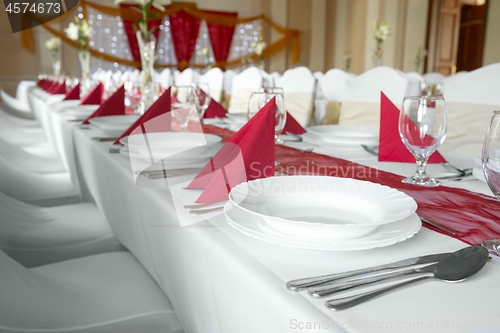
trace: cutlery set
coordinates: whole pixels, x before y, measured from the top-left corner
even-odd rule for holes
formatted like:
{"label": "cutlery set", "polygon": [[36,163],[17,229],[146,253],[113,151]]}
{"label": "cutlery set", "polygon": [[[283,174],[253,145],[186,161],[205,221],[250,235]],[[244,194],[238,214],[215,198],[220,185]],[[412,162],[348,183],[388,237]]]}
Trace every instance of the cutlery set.
{"label": "cutlery set", "polygon": [[[451,253],[435,254],[412,258],[388,264],[347,272],[289,281],[285,284],[288,290],[297,292],[307,290],[309,295],[314,298],[320,298],[340,294],[341,296],[325,302],[326,307],[335,311],[346,309],[364,302],[400,287],[432,277],[447,282],[460,282],[473,275],[483,268],[489,258],[489,250],[483,246],[470,246]],[[370,291],[349,293],[365,287],[371,287]],[[346,292],[350,294],[345,297],[341,295]],[[385,285],[391,282],[399,282],[395,284]],[[373,288],[381,284],[385,286]]]}

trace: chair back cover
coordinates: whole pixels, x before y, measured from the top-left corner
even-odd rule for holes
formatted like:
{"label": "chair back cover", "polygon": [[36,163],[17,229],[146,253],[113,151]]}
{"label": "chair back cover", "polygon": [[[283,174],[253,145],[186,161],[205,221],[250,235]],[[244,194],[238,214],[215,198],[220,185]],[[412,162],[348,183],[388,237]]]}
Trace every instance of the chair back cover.
{"label": "chair back cover", "polygon": [[309,69],[303,66],[287,70],[275,83],[276,87],[280,87],[284,89],[286,109],[295,118],[300,125],[304,127],[308,125],[310,120],[314,104],[315,91],[316,87],[316,80]]}
{"label": "chair back cover", "polygon": [[207,83],[209,87],[210,97],[214,100],[219,103],[221,102],[223,88],[224,78],[224,74],[222,70],[218,67],[214,67],[207,71],[205,74],[201,75],[198,81],[200,83]]}
{"label": "chair back cover", "polygon": [[248,108],[248,103],[252,92],[257,92],[261,88],[263,83],[263,79],[259,69],[256,67],[249,67],[240,73],[234,76],[233,81],[231,93],[231,96],[228,113],[246,113]]}

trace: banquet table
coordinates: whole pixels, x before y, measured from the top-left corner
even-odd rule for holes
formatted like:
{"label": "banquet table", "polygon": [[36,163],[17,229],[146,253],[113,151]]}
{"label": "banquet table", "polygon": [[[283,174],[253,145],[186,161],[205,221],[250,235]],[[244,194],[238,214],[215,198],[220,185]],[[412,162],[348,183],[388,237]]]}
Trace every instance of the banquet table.
{"label": "banquet table", "polygon": [[[68,159],[68,168],[88,190],[89,194],[108,219],[117,237],[137,258],[159,284],[174,306],[186,332],[464,332],[489,332],[500,331],[500,319],[496,305],[500,295],[497,282],[500,275],[500,258],[493,257],[478,274],[458,284],[445,283],[431,279],[406,287],[347,310],[334,312],[323,306],[325,299],[313,299],[304,292],[296,293],[287,290],[284,285],[289,280],[362,268],[427,254],[455,251],[468,245],[461,241],[424,227],[412,238],[390,246],[358,251],[316,251],[285,247],[261,241],[240,233],[228,224],[222,211],[201,216],[198,223],[181,227],[180,220],[195,218],[185,210],[179,209],[178,203],[193,203],[199,193],[195,191],[181,198],[176,195],[178,191],[161,179],[139,187],[128,156],[110,153],[111,142],[98,142],[91,139],[103,135],[95,129],[82,129],[78,124],[66,120],[63,112],[55,112],[56,108],[40,107],[44,102],[37,99],[37,118],[52,119],[44,127]],[[367,153],[352,159],[362,164],[403,175],[413,174],[415,166],[411,164],[377,162],[377,158]],[[475,181],[449,182],[444,185],[465,188],[472,191],[489,194],[486,183]],[[453,164],[463,168],[469,162],[453,156],[445,156]],[[182,184],[193,178],[195,174],[174,177],[177,183]],[[441,172],[439,165],[431,165],[428,172],[432,175]],[[71,133],[64,141],[57,143],[62,137],[54,136],[56,132]],[[305,148],[307,143],[289,143],[299,148]]]}

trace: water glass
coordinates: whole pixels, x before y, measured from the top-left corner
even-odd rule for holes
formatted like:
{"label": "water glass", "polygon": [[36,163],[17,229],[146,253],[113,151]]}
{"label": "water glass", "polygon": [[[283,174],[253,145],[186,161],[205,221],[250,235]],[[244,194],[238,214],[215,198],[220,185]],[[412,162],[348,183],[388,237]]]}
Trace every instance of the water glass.
{"label": "water glass", "polygon": [[440,147],[446,136],[447,130],[447,113],[444,99],[440,96],[417,96],[413,97],[408,97],[404,99],[402,112],[400,112],[399,121],[399,130],[400,136],[407,149],[415,156],[417,167],[416,173],[411,177],[403,179],[404,183],[430,187],[438,186],[439,182],[429,177],[426,173],[426,166],[428,158]]}
{"label": "water glass", "polygon": [[486,134],[482,152],[482,165],[484,174],[488,185],[494,195],[500,200],[500,111],[494,111],[489,127]]}

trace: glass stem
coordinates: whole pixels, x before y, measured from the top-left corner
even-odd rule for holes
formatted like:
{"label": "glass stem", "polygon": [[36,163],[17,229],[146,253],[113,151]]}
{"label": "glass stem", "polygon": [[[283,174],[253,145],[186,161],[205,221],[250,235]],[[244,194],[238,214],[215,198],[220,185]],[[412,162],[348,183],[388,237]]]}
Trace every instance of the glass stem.
{"label": "glass stem", "polygon": [[426,172],[426,166],[428,158],[427,156],[427,158],[419,159],[417,157],[416,161],[417,167],[416,174],[419,179],[423,179],[427,177]]}

